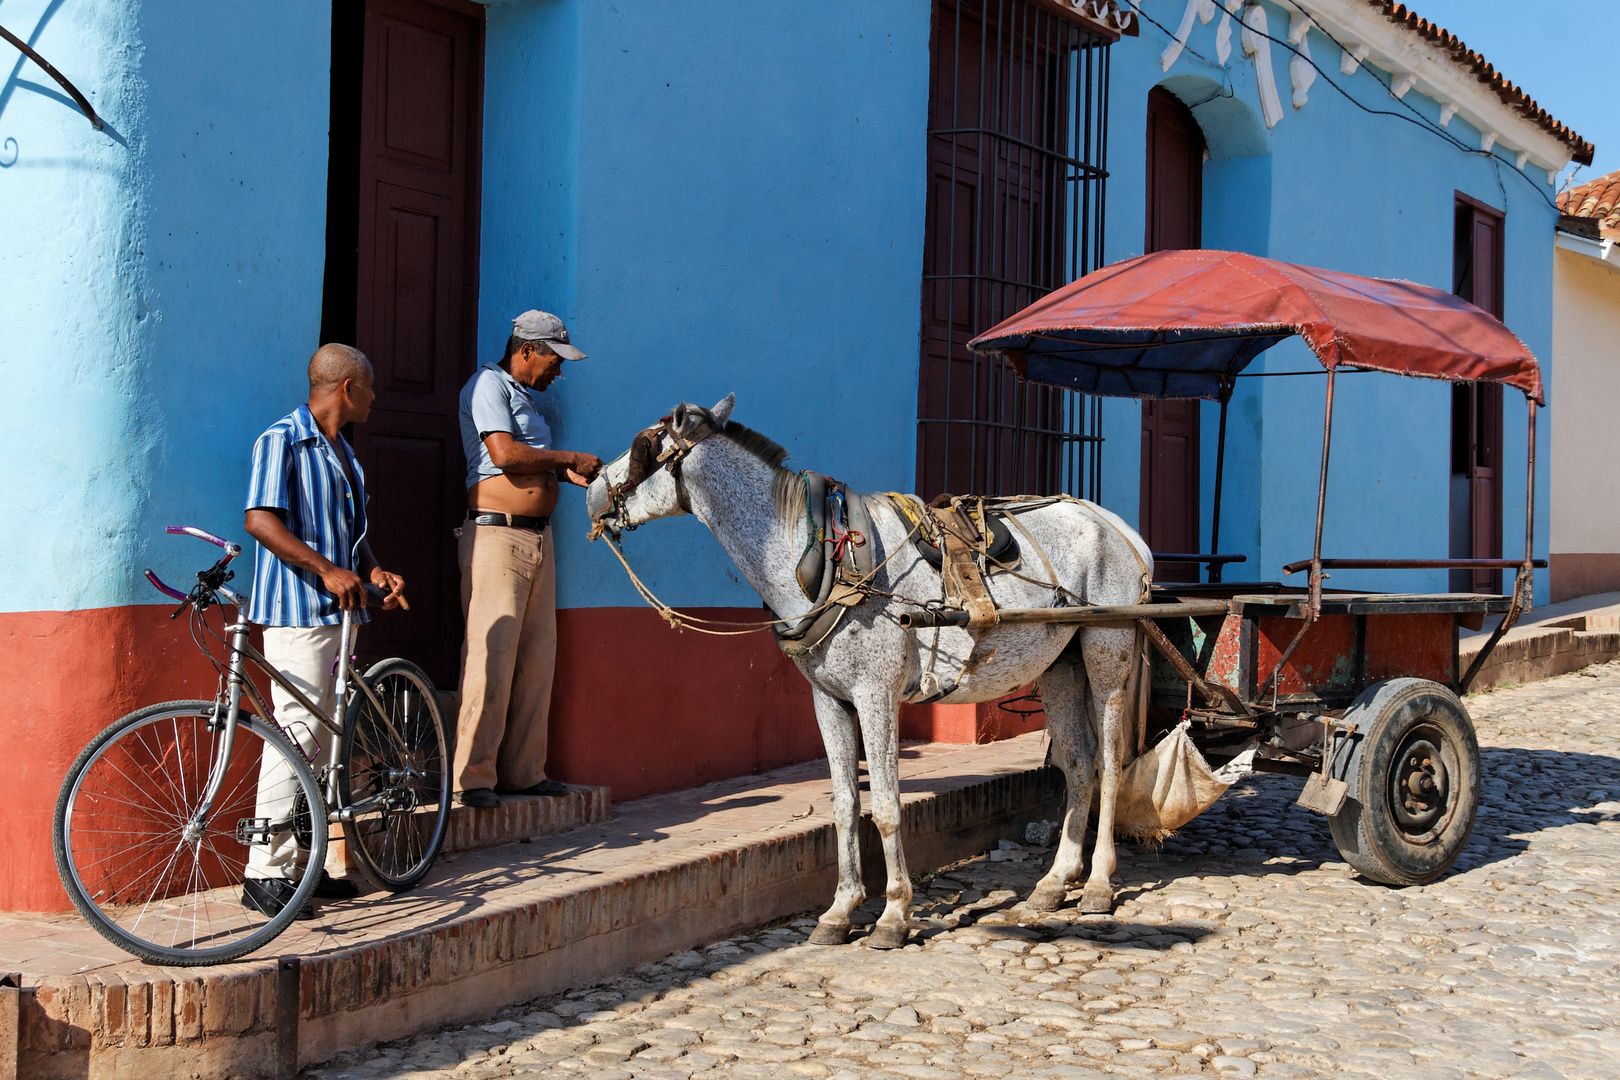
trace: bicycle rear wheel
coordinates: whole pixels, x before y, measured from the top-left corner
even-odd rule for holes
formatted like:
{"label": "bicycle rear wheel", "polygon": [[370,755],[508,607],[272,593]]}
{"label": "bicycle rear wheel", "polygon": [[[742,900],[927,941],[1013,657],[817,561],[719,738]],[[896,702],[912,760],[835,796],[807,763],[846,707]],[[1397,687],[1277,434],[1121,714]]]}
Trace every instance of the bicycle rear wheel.
{"label": "bicycle rear wheel", "polygon": [[404,659],[388,659],[373,666],[364,677],[382,710],[358,687],[346,712],[343,738],[340,747],[338,780],[344,833],[350,855],[367,877],[386,891],[401,891],[416,885],[430,869],[444,840],[450,809],[450,764],[446,759],[446,740],[436,692],[424,673]]}
{"label": "bicycle rear wheel", "polygon": [[[57,801],[52,842],[61,879],[75,907],[107,940],[153,964],[197,966],[228,962],[263,947],[283,931],[314,891],[326,849],[325,805],[311,769],[278,731],[256,715],[241,714],[222,788],[205,821],[197,816],[212,770],[224,750],[224,724],[214,718],[215,703],[198,700],[155,704],[119,719],[93,739],[70,768]],[[271,917],[242,902],[250,844],[274,837],[296,836],[309,855],[290,899]],[[256,817],[262,764],[270,755],[280,759],[282,781],[264,795],[292,808],[279,822]]]}

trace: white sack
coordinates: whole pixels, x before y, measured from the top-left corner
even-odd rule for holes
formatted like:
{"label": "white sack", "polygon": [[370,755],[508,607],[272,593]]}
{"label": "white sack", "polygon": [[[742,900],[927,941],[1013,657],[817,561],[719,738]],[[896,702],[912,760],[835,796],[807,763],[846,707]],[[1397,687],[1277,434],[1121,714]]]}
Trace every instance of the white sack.
{"label": "white sack", "polygon": [[1115,833],[1151,843],[1160,842],[1214,804],[1232,784],[1252,771],[1253,744],[1218,771],[1213,772],[1188,735],[1188,724],[1184,722],[1124,768],[1117,791],[1115,814]]}

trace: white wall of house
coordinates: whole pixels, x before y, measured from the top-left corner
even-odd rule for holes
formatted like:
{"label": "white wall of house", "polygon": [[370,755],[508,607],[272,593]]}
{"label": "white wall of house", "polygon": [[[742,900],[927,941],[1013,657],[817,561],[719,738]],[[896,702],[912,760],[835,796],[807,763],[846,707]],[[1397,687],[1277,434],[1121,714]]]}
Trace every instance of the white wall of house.
{"label": "white wall of house", "polygon": [[1554,268],[1554,308],[1551,395],[1552,442],[1550,555],[1552,601],[1620,588],[1620,415],[1620,253],[1605,244],[1559,233]]}

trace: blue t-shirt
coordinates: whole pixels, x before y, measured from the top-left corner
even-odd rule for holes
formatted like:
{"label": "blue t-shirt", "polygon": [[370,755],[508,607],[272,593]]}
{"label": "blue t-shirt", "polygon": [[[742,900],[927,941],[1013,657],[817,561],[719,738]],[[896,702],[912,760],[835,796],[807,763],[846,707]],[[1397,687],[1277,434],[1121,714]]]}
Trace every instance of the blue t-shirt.
{"label": "blue t-shirt", "polygon": [[460,395],[460,428],[467,465],[466,487],[470,489],[482,480],[501,475],[502,471],[493,464],[483,440],[490,433],[505,432],[524,445],[543,450],[552,448],[550,427],[538,410],[530,390],[497,365],[482,366],[465,385]]}

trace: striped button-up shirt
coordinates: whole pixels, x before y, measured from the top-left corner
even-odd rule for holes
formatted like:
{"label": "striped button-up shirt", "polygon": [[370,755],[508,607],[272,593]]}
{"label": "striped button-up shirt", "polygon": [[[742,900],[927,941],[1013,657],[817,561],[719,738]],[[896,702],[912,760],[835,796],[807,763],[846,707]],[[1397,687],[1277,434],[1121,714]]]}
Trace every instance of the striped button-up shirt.
{"label": "striped button-up shirt", "polygon": [[[366,530],[364,475],[348,443],[340,435],[335,448],[324,436],[306,404],[267,429],[255,443],[246,509],[278,510],[290,532],[334,565],[357,571],[357,547]],[[262,626],[307,627],[337,625],[343,617],[336,598],[326,590],[318,574],[285,564],[261,544],[256,552],[254,585],[247,618]],[[351,490],[336,453],[342,453],[360,491]],[[363,610],[354,613],[356,623],[369,620],[369,615]]]}

